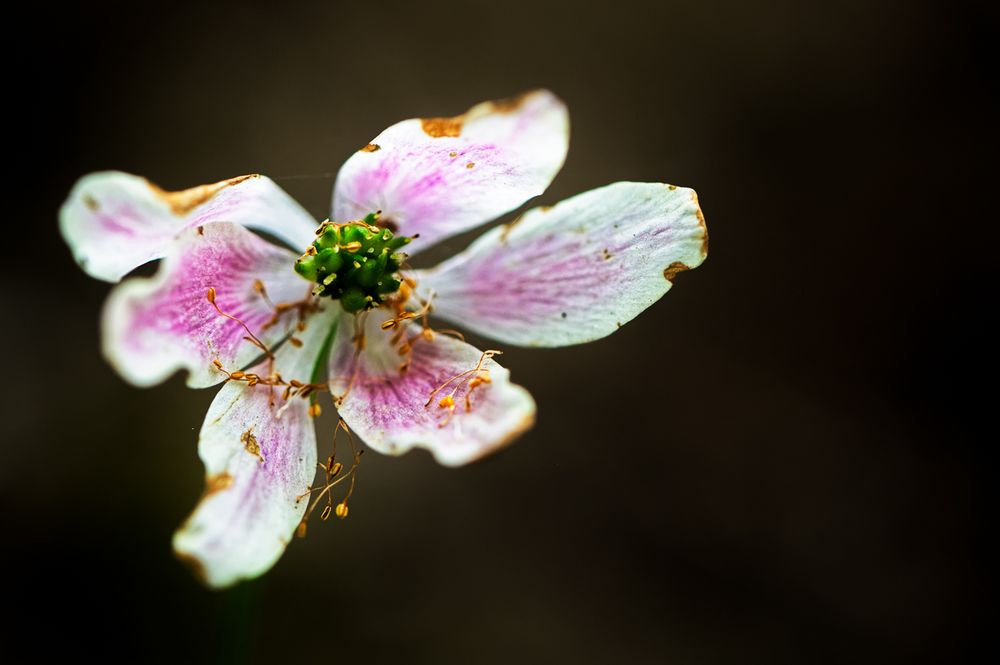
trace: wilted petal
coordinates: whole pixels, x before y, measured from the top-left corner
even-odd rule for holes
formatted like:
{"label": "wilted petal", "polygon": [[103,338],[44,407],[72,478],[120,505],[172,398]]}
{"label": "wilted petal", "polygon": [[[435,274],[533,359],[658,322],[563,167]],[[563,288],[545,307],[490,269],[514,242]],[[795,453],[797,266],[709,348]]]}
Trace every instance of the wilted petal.
{"label": "wilted petal", "polygon": [[[414,338],[408,370],[400,372],[400,365],[408,360],[391,342],[394,332],[380,330],[380,323],[391,316],[384,310],[369,312],[364,333],[364,351],[357,353],[350,318],[342,321],[331,355],[331,387],[335,396],[347,394],[338,410],[349,426],[377,451],[398,456],[414,447],[428,448],[440,464],[455,466],[472,461],[510,443],[534,423],[535,404],[527,390],[509,382],[509,371],[488,358],[481,366],[488,371],[489,384],[482,382],[483,372],[467,373],[480,363],[482,353],[472,346],[442,334],[435,334],[432,341],[421,338],[419,326],[412,325],[407,331],[407,338]],[[440,402],[450,394],[456,407],[451,414]],[[459,379],[436,391],[450,379],[464,373],[466,380]],[[470,381],[476,377],[481,377],[477,387]]]}
{"label": "wilted petal", "polygon": [[[221,587],[265,573],[277,560],[287,545],[308,504],[308,497],[298,500],[315,476],[317,458],[315,431],[308,409],[310,401],[295,396],[283,401],[282,388],[231,381],[222,388],[209,409],[199,438],[199,454],[206,467],[206,492],[196,509],[172,540],[176,554],[189,563],[208,586]],[[307,330],[300,335],[304,344],[300,349],[287,343],[277,352],[274,368],[287,380],[294,378],[306,383],[334,318],[333,307],[310,318]],[[252,369],[264,377],[270,372],[267,362]]]}
{"label": "wilted petal", "polygon": [[60,210],[60,230],[80,266],[94,278],[115,282],[138,266],[165,255],[174,238],[186,229],[214,222],[231,222],[268,232],[298,248],[311,242],[316,224],[309,214],[271,180],[261,175],[247,175],[178,192],[166,192],[143,178],[120,172],[100,172],[86,175],[78,181]]}
{"label": "wilted petal", "polygon": [[463,115],[452,118],[410,119],[388,128],[345,162],[336,181],[333,203],[335,221],[358,219],[375,210],[382,210],[384,224],[406,236],[420,235],[420,239],[406,248],[411,255],[440,240],[492,220],[544,191],[563,164],[568,146],[568,115],[564,104],[550,92],[543,90],[525,94],[515,99],[478,104]]}
{"label": "wilted petal", "polygon": [[261,350],[246,340],[247,331],[238,323],[221,315],[207,299],[209,288],[215,288],[217,306],[225,312],[240,319],[267,346],[283,338],[294,319],[288,314],[276,325],[267,326],[276,311],[255,286],[259,280],[273,303],[300,301],[309,293],[309,286],[293,272],[295,254],[268,243],[236,224],[214,223],[182,233],[153,278],[130,278],[112,291],[103,314],[103,348],[105,356],[124,378],[141,387],[159,383],[180,368],[189,370],[188,386],[205,387],[219,382],[226,377],[212,365],[217,358],[227,370],[240,369],[261,354]]}
{"label": "wilted petal", "polygon": [[484,335],[516,345],[553,347],[587,342],[609,335],[667,293],[677,273],[698,266],[707,255],[707,230],[694,190],[670,185],[622,182],[580,194],[551,208],[534,208],[513,224],[492,229],[458,255],[435,268],[414,274],[422,293],[435,292],[434,313]]}

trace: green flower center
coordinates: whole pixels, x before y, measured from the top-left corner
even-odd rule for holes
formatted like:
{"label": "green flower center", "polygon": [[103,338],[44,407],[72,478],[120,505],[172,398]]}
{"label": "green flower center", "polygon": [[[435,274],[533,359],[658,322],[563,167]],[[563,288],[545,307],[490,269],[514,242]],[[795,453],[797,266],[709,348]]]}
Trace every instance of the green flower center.
{"label": "green flower center", "polygon": [[364,220],[338,224],[326,222],[317,230],[317,239],[295,263],[295,272],[317,285],[312,294],[339,300],[345,311],[353,313],[379,306],[385,298],[399,290],[401,283],[396,274],[407,255],[396,251],[410,242],[413,238],[393,235],[390,230],[376,226],[380,213],[370,213]]}

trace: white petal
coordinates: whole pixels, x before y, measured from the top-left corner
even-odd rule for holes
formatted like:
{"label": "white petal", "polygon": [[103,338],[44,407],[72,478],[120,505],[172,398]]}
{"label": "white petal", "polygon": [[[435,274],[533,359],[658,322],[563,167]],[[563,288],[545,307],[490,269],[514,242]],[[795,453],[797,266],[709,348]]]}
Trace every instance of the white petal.
{"label": "white petal", "polygon": [[699,266],[707,255],[708,235],[694,190],[662,184],[621,182],[574,196],[553,207],[532,209],[511,225],[490,230],[459,255],[430,270],[413,273],[422,294],[434,293],[434,313],[480,334],[512,344],[551,347],[583,343],[609,335],[662,297],[672,286],[677,273]]}
{"label": "white petal", "polygon": [[312,241],[315,222],[309,214],[270,179],[259,175],[248,175],[176,192],[167,192],[138,176],[113,171],[89,174],[78,181],[60,211],[60,230],[80,266],[93,277],[114,283],[136,267],[165,255],[174,238],[184,230],[215,222],[230,222],[268,232],[297,248],[304,248]]}
{"label": "white petal", "polygon": [[[308,497],[298,500],[315,477],[317,458],[314,426],[308,412],[309,400],[296,397],[283,401],[281,388],[259,385],[250,389],[245,382],[230,381],[220,390],[209,410],[200,434],[199,453],[206,469],[206,492],[197,508],[173,538],[175,553],[190,564],[208,586],[223,587],[266,572],[282,554],[307,508]],[[285,378],[309,382],[314,365],[337,313],[332,308],[310,318],[301,339],[304,343],[300,349],[286,343],[276,354],[275,368]],[[265,377],[269,371],[266,362],[253,370]]]}
{"label": "white petal", "polygon": [[[331,355],[331,387],[335,396],[347,394],[337,410],[350,427],[374,449],[385,454],[399,455],[415,447],[427,448],[442,465],[458,466],[480,458],[511,443],[534,424],[535,404],[527,390],[509,381],[509,371],[490,359],[484,362],[490,381],[472,389],[469,382],[455,381],[439,391],[433,392],[451,378],[476,368],[483,354],[475,347],[442,334],[436,334],[431,342],[420,338],[420,328],[414,324],[408,329],[407,338],[415,339],[408,369],[400,372],[400,366],[406,359],[392,342],[394,333],[380,329],[381,322],[390,317],[384,309],[369,312],[364,334],[364,352],[356,354],[352,321],[346,318],[340,327]],[[439,402],[453,391],[454,409],[450,418]],[[471,379],[485,374],[478,372],[466,375]]]}
{"label": "white petal", "polygon": [[450,118],[412,119],[395,124],[346,161],[338,175],[333,198],[334,219],[341,222],[359,218],[381,209],[383,223],[401,235],[421,237],[406,248],[411,255],[445,238],[488,222],[544,191],[563,164],[568,147],[568,115],[564,104],[549,91],[539,90],[508,101],[480,103],[461,116]]}
{"label": "white petal", "polygon": [[[270,346],[281,340],[294,320],[294,313],[287,314],[275,325],[268,326],[275,313],[272,303],[301,301],[309,292],[311,286],[294,272],[295,254],[267,242],[236,224],[218,223],[185,232],[172,247],[154,278],[131,278],[113,289],[103,313],[103,348],[105,356],[124,378],[139,386],[149,386],[164,380],[180,368],[189,370],[188,386],[205,387],[220,382],[226,377],[214,368],[213,361],[220,360],[228,371],[241,368],[261,354],[261,350],[246,340],[247,333],[242,325],[221,315],[206,298],[210,287],[216,290],[216,302],[224,312],[240,318],[263,343]],[[254,286],[258,280],[266,287],[271,303]]]}

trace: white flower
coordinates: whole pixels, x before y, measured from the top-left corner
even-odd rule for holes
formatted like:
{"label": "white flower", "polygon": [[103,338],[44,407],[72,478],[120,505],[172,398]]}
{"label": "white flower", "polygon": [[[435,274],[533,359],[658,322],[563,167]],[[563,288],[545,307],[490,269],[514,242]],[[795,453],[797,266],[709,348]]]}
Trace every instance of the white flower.
{"label": "white flower", "polygon": [[[81,267],[95,278],[115,282],[143,263],[163,258],[155,277],[129,279],[113,290],[103,314],[103,348],[108,361],[132,384],[150,386],[185,368],[191,388],[226,383],[209,408],[198,445],[207,473],[206,495],[173,540],[177,553],[194,563],[208,585],[223,586],[266,572],[280,556],[307,510],[309,489],[326,499],[331,481],[354,479],[354,469],[324,462],[326,482],[311,489],[318,462],[311,401],[329,389],[343,421],[373,449],[392,455],[425,446],[442,464],[460,466],[507,444],[533,425],[536,404],[526,390],[510,382],[508,371],[456,335],[428,327],[429,314],[510,345],[559,346],[588,342],[613,332],[669,291],[676,272],[698,266],[707,255],[707,233],[694,191],[670,185],[622,182],[580,194],[553,207],[532,209],[512,224],[490,230],[465,251],[430,270],[398,270],[402,237],[410,254],[502,215],[544,191],[563,164],[568,145],[568,115],[562,102],[545,90],[505,101],[483,103],[459,117],[400,121],[348,159],[339,173],[333,196],[333,221],[316,230],[316,221],[268,178],[254,174],[170,194],[142,178],[118,172],[94,173],[79,180],[61,211],[60,228]],[[318,283],[306,284],[294,269],[297,255],[246,230],[261,230],[311,255],[326,246],[343,253],[323,269],[299,264],[299,272]],[[346,517],[346,500],[325,510]]]}

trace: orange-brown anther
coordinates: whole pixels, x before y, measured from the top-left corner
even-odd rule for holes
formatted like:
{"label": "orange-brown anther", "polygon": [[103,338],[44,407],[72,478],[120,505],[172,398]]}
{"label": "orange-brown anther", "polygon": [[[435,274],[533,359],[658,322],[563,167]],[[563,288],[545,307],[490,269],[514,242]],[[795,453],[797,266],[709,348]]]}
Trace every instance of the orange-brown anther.
{"label": "orange-brown anther", "polygon": [[439,400],[438,407],[447,410],[447,415],[443,421],[439,423],[439,427],[443,427],[449,423],[455,411],[455,404],[454,397],[462,387],[466,387],[465,399],[466,411],[471,411],[472,407],[471,396],[475,389],[482,385],[492,383],[489,374],[489,369],[484,367],[484,363],[494,356],[503,353],[497,350],[487,350],[482,353],[475,367],[460,373],[450,378],[441,385],[432,391],[425,407],[429,407],[436,395],[450,385],[454,384],[449,393]]}
{"label": "orange-brown anther", "polygon": [[[317,464],[326,474],[325,484],[319,487],[309,486],[306,492],[297,497],[297,502],[314,493],[318,493],[307,508],[299,527],[300,532],[304,533],[304,525],[321,502],[325,500],[326,504],[321,512],[321,520],[326,521],[332,513],[342,520],[348,513],[347,503],[353,493],[355,487],[357,470],[363,450],[357,448],[350,430],[342,419],[338,422],[334,435],[333,453],[329,456],[325,464]],[[346,432],[353,457],[353,463],[346,473],[342,474],[344,467],[340,462],[335,462],[337,436],[342,428]],[[349,479],[350,484],[345,496],[335,506],[331,491],[337,484]]]}

